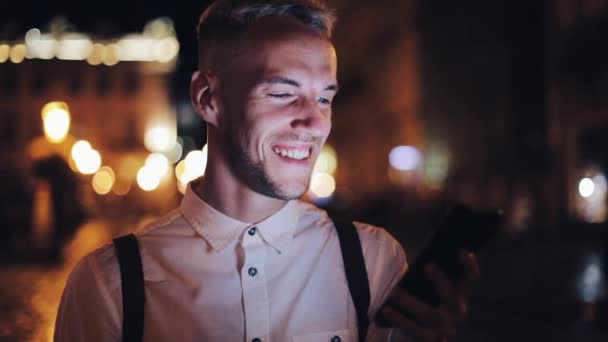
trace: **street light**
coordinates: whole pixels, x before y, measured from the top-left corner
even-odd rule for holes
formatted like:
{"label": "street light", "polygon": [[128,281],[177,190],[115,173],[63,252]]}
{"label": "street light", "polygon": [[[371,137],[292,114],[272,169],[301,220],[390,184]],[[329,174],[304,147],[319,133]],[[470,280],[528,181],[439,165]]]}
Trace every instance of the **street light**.
{"label": "street light", "polygon": [[68,107],[65,102],[54,101],[48,103],[42,108],[41,115],[42,115],[44,132],[46,137],[49,142],[57,144],[63,142],[67,135],[70,127],[70,121],[71,121]]}

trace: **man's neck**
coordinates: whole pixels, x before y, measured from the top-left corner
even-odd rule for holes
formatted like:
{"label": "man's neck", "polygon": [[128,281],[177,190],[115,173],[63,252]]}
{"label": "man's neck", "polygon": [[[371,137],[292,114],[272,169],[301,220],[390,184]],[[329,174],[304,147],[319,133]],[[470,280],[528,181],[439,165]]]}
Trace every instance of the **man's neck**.
{"label": "man's neck", "polygon": [[207,175],[202,179],[192,183],[192,188],[197,195],[209,205],[225,215],[243,222],[252,223],[257,223],[271,216],[282,208],[288,202],[285,200],[277,199],[265,196],[254,191],[248,188],[240,187],[232,187],[225,183],[220,187],[221,182],[215,180],[212,173]]}

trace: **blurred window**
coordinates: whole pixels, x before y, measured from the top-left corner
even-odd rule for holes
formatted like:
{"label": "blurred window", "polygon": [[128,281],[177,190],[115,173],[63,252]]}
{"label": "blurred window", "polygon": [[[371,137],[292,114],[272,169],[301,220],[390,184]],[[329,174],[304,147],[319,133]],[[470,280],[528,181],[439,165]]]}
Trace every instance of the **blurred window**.
{"label": "blurred window", "polygon": [[30,86],[30,90],[32,94],[37,95],[41,95],[45,93],[48,89],[51,83],[52,79],[55,75],[52,68],[43,68],[40,64],[32,63],[33,66],[32,71],[32,76]]}
{"label": "blurred window", "polygon": [[138,92],[140,85],[140,81],[139,76],[136,72],[132,71],[127,73],[124,82],[124,88],[127,96],[128,95],[134,95]]}
{"label": "blurred window", "polygon": [[17,72],[16,65],[9,63],[3,63],[0,67],[0,97],[8,98],[16,94],[17,94],[19,85],[18,82]]}
{"label": "blurred window", "polygon": [[0,142],[4,145],[10,144],[16,141],[19,129],[17,120],[18,116],[15,112],[9,111],[0,111]]}
{"label": "blurred window", "polygon": [[67,80],[67,88],[70,94],[75,96],[81,93],[83,86],[83,74],[80,70],[76,69],[69,73],[69,77]]}
{"label": "blurred window", "polygon": [[107,67],[100,67],[98,70],[97,76],[96,89],[98,94],[103,96],[108,95],[111,90],[112,82],[110,72],[111,74],[111,70]]}

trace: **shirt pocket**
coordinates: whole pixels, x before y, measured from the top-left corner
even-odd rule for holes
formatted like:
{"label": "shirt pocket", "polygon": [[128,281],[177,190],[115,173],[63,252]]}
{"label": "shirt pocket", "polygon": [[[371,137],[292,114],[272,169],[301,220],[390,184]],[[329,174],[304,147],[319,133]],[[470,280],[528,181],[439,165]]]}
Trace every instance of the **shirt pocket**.
{"label": "shirt pocket", "polygon": [[358,333],[356,329],[344,329],[346,330],[334,331],[329,331],[312,333],[294,336],[292,336],[292,341],[295,342],[357,342],[358,338]]}

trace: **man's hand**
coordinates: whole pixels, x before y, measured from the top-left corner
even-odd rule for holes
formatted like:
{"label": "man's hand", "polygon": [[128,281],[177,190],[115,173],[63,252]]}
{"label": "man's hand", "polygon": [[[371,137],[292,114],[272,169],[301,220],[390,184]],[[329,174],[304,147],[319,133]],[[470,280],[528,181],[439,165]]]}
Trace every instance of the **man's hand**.
{"label": "man's hand", "polygon": [[[467,316],[467,306],[474,284],[479,280],[479,267],[475,254],[462,250],[460,256],[465,268],[465,274],[461,281],[457,284],[452,283],[442,271],[435,264],[428,264],[424,269],[433,282],[440,296],[441,302],[440,306],[434,307],[419,300],[398,286],[387,301],[392,305],[386,305],[381,312],[393,325],[409,335],[417,342],[444,341],[450,336],[454,335],[461,324]],[[413,320],[391,307],[392,306],[399,308],[410,313],[414,316]]]}

